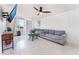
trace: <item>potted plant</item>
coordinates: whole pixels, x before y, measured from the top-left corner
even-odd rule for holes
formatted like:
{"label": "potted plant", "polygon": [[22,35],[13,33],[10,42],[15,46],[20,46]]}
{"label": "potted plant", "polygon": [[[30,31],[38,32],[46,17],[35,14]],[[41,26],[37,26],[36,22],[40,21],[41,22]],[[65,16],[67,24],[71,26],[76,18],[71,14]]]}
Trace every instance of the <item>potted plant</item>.
{"label": "potted plant", "polygon": [[34,29],[30,31],[32,32],[30,33],[35,34],[36,30]]}

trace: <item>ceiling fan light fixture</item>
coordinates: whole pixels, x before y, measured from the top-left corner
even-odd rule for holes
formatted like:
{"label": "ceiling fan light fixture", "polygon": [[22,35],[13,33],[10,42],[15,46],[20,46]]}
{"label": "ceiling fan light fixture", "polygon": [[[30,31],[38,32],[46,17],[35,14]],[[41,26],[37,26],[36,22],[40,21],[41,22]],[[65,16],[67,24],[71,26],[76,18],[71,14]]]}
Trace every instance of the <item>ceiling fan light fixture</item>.
{"label": "ceiling fan light fixture", "polygon": [[40,7],[39,9],[35,7],[33,7],[37,12],[38,10],[38,14],[36,15],[40,15],[44,13],[51,13],[51,11],[43,11],[43,7]]}
{"label": "ceiling fan light fixture", "polygon": [[42,14],[44,14],[40,12],[40,16]]}

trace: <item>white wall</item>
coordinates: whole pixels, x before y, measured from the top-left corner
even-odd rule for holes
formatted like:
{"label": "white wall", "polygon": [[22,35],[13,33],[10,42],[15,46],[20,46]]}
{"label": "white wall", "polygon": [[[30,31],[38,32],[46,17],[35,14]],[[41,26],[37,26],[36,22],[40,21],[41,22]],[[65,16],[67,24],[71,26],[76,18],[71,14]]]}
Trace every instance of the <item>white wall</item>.
{"label": "white wall", "polygon": [[42,19],[41,20],[41,28],[53,29],[60,30],[65,30],[67,33],[67,37],[68,39],[67,40],[71,42],[74,42],[79,43],[79,9],[75,9],[77,10],[72,10],[68,12],[66,12],[53,16],[52,15],[48,17],[46,17]]}
{"label": "white wall", "polygon": [[2,40],[1,42],[1,36],[5,29],[5,25],[6,23],[2,21],[1,14],[1,5],[0,7],[0,55],[2,52],[2,42],[1,44]]}
{"label": "white wall", "polygon": [[32,27],[35,28],[40,28],[38,21],[40,21],[40,17],[39,19],[32,19]]}

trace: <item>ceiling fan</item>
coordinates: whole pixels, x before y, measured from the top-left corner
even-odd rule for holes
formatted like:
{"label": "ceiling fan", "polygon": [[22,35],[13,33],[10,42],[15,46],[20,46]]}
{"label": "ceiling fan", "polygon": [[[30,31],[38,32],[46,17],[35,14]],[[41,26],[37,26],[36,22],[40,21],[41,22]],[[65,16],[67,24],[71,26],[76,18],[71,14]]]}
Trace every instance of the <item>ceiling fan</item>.
{"label": "ceiling fan", "polygon": [[43,7],[39,7],[39,9],[35,7],[33,7],[33,8],[40,13],[36,14],[39,15],[43,13],[51,13],[51,11],[43,11]]}

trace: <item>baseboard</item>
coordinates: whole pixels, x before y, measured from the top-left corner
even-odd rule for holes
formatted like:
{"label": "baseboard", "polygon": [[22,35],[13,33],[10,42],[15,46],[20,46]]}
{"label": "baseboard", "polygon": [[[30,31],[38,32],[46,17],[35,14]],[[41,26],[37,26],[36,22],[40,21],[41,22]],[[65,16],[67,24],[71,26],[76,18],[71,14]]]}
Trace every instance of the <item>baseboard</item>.
{"label": "baseboard", "polygon": [[65,43],[63,44],[50,40],[46,38],[42,37],[39,36],[39,37],[52,42],[56,43],[63,46],[65,45]]}

